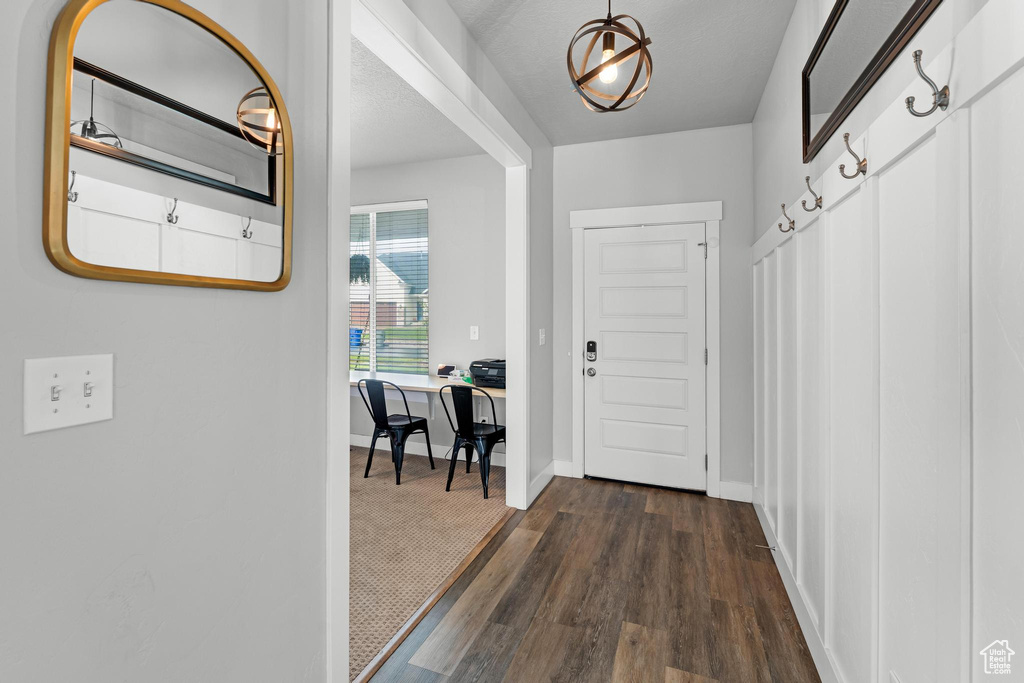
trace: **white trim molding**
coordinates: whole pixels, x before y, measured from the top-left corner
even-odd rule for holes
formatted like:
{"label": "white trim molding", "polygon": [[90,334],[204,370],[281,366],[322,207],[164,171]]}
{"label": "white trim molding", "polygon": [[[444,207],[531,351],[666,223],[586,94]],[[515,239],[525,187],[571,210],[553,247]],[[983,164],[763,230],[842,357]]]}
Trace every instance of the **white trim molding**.
{"label": "white trim molding", "polygon": [[[731,497],[722,495],[720,477],[721,439],[720,285],[720,224],[724,204],[720,201],[569,211],[572,246],[572,350],[582,349],[584,342],[584,278],[583,233],[586,229],[704,223],[708,252],[706,268],[706,345],[709,355],[706,386],[707,494],[712,497]],[[556,461],[555,473],[566,472],[565,476],[584,477],[584,413],[583,354],[572,352],[572,453],[571,470]],[[744,493],[733,487],[731,493],[749,502],[753,492]]]}

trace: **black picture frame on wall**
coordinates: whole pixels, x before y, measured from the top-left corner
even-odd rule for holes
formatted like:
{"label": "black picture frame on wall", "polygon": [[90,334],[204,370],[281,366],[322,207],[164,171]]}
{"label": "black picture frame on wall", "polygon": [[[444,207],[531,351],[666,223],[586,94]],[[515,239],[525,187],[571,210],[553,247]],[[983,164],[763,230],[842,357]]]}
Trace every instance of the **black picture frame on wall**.
{"label": "black picture frame on wall", "polygon": [[[267,180],[267,191],[263,193],[184,169],[131,152],[72,134],[70,138],[70,145],[135,165],[256,201],[273,205],[277,204],[276,172],[277,166],[275,157],[268,155]],[[113,86],[156,103],[193,119],[229,135],[246,140],[237,125],[231,124],[76,57],[73,61],[74,71],[105,82]]]}
{"label": "black picture frame on wall", "polygon": [[943,0],[917,0],[893,29],[861,74],[817,133],[811,131],[811,92],[810,76],[829,41],[842,19],[843,13],[852,0],[837,0],[813,48],[802,73],[802,92],[803,162],[809,164],[906,46]]}

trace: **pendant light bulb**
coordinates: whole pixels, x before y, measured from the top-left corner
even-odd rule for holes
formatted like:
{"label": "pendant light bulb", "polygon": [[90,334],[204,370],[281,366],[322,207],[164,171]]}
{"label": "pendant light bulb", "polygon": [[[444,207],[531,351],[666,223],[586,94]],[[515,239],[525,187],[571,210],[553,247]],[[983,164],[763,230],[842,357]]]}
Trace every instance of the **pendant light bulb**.
{"label": "pendant light bulb", "polygon": [[[615,57],[614,40],[614,33],[610,32],[606,32],[603,37],[603,46],[601,63],[605,63]],[[599,77],[602,83],[609,84],[614,83],[618,75],[618,70],[617,65],[612,65],[603,69],[600,73]]]}

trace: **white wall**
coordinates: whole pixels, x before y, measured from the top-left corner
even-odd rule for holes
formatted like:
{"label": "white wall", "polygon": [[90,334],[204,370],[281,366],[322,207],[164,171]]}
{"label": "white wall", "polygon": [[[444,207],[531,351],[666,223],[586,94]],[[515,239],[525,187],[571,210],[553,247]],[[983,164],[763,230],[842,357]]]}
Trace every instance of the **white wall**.
{"label": "white wall", "polygon": [[[433,375],[439,363],[454,363],[461,369],[468,369],[472,361],[490,357],[505,358],[505,169],[487,154],[443,160],[353,170],[351,181],[351,203],[357,205],[423,199],[427,199],[429,218],[429,368]],[[359,398],[351,402],[352,428],[354,434],[372,435],[372,424]],[[429,426],[434,444],[451,444],[453,435],[439,406]],[[470,325],[479,325],[480,339],[469,340]],[[411,411],[426,416],[425,406],[412,404]]]}
{"label": "white wall", "polygon": [[[910,50],[905,51],[875,85],[832,137],[810,165],[802,162],[801,73],[821,29],[834,3],[830,0],[798,0],[754,119],[754,145],[755,239],[764,232],[779,213],[779,205],[802,194],[806,174],[817,179],[844,149],[842,134],[848,132],[855,141],[879,114],[906,86],[906,73],[913,68]],[[988,0],[945,0],[914,39],[914,49],[923,49],[925,63],[943,47]],[[919,104],[927,104],[924,95],[918,97]]]}
{"label": "white wall", "polygon": [[[8,118],[15,131],[0,166],[5,205],[0,251],[0,436],[0,679],[7,681],[321,681],[325,678],[326,592],[325,572],[326,296],[326,134],[327,2],[290,3],[279,0],[194,0],[190,3],[226,26],[261,59],[284,93],[296,135],[294,277],[284,292],[271,294],[116,283],[77,279],[57,271],[47,260],[41,245],[44,105],[48,37],[62,0],[9,0],[0,34],[0,86],[9,97]],[[23,437],[21,399],[22,363],[25,358],[100,352],[115,353],[115,420],[82,427]],[[347,176],[333,192],[347,204]]]}
{"label": "white wall", "polygon": [[553,311],[550,293],[552,284],[552,226],[553,153],[551,144],[509,88],[493,65],[448,4],[432,0],[403,0],[522,138],[530,145],[533,156],[533,165],[530,171],[530,327],[532,339],[529,351],[530,393],[530,482],[534,481],[552,465],[552,394],[549,388],[552,366],[552,347],[550,342],[542,347],[537,344],[537,331],[542,328],[551,333]]}
{"label": "white wall", "polygon": [[750,256],[749,250],[752,220],[752,146],[750,125],[735,126],[557,147],[555,151],[553,257],[555,326],[551,336],[554,364],[550,380],[554,387],[554,453],[557,460],[572,460],[571,405],[572,262],[569,212],[573,210],[723,200],[723,219],[721,223],[722,429],[721,474],[723,481],[753,482],[753,429]]}
{"label": "white wall", "polygon": [[[995,640],[1024,641],[1024,535],[1006,531],[1005,521],[1021,518],[1021,416],[1024,412],[1020,230],[1021,144],[1015,132],[1024,98],[1024,7],[1014,0],[973,3],[948,0],[909,49],[925,46],[926,70],[952,89],[950,110],[919,119],[907,113],[903,98],[922,89],[912,65],[897,63],[886,75],[887,102],[874,93],[856,112],[869,164],[867,177],[846,181],[838,176],[839,150],[822,152],[819,176],[802,168],[782,199],[790,203],[801,195],[800,180],[808,171],[825,195],[825,209],[812,215],[797,211],[797,232],[782,236],[776,228],[775,209],[757,206],[764,234],[754,246],[756,421],[755,503],[823,680],[887,683],[891,680],[987,681],[980,650]],[[760,181],[779,183],[767,170],[776,165],[755,146]],[[754,136],[776,141],[788,136],[788,128],[757,128]]]}
{"label": "white wall", "polygon": [[[503,358],[505,351],[505,270],[503,257],[505,234],[505,174],[503,168],[487,154],[453,159],[353,170],[351,181],[351,201],[353,206],[399,201],[426,199],[428,203],[429,235],[429,367],[433,375],[439,362],[454,363],[467,370],[471,361],[487,357]],[[469,339],[469,325],[479,325],[480,339],[474,342]]]}

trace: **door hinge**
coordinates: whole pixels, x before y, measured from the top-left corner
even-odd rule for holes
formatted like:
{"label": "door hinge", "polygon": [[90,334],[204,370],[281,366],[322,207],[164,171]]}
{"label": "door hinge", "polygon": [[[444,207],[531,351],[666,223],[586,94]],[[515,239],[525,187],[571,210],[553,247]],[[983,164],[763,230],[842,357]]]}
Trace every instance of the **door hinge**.
{"label": "door hinge", "polygon": [[705,457],[705,470],[708,471],[708,455],[706,452]]}
{"label": "door hinge", "polygon": [[708,365],[709,361],[709,354],[708,349],[704,349],[704,361],[705,365]]}
{"label": "door hinge", "polygon": [[704,258],[707,259],[708,257],[708,243],[706,242],[705,242],[698,243],[698,246],[702,246],[704,250]]}

